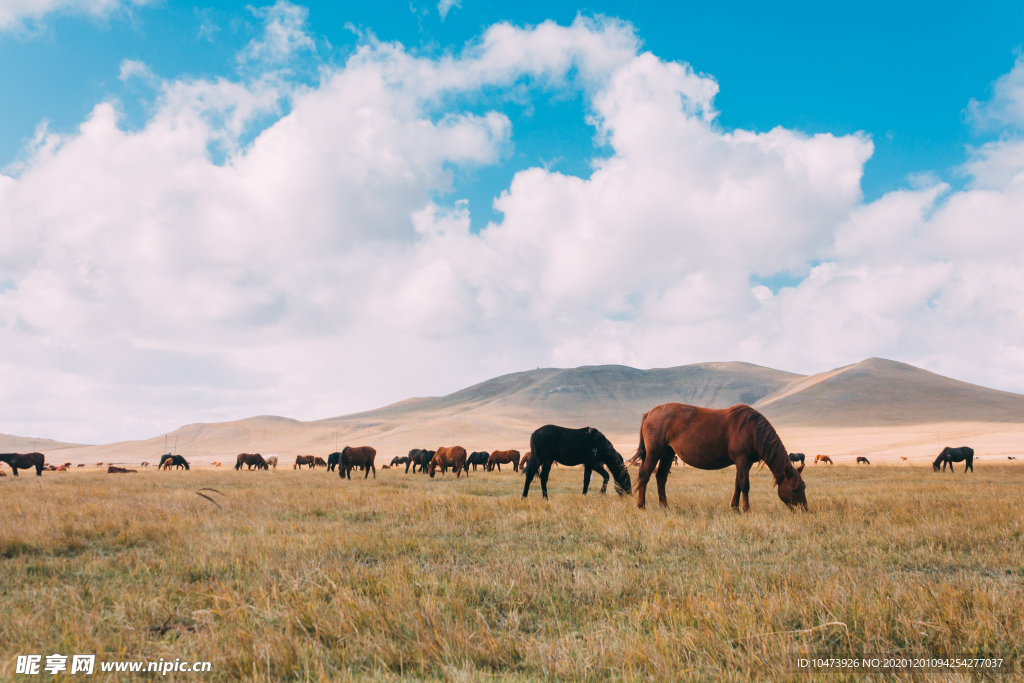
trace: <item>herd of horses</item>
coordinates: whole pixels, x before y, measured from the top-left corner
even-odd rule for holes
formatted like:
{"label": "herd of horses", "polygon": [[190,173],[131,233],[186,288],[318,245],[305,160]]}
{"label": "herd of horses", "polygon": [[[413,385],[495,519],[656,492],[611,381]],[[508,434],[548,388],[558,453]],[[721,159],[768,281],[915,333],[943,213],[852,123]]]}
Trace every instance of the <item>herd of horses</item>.
{"label": "herd of horses", "polygon": [[[407,456],[394,457],[386,468],[405,466],[405,471],[428,473],[432,479],[439,470],[444,477],[450,468],[457,478],[480,466],[489,472],[505,464],[524,474],[523,498],[528,497],[533,480],[539,476],[543,498],[548,498],[547,485],[551,468],[556,464],[583,467],[583,494],[587,494],[594,471],[603,478],[601,493],[605,493],[612,478],[618,495],[636,494],[638,508],[645,508],[648,482],[654,475],[660,504],[667,507],[666,484],[673,463],[678,462],[703,470],[737,469],[731,508],[749,511],[750,467],[758,463],[770,469],[779,498],[790,508],[808,509],[803,476],[806,455],[788,452],[770,422],[758,411],[744,404],[725,409],[711,409],[675,403],[656,406],[642,417],[637,451],[628,465],[601,431],[588,427],[575,429],[548,424],[532,432],[529,451],[523,456],[516,450],[467,452],[462,446],[440,447],[435,450],[411,449]],[[292,469],[324,467],[351,481],[351,471],[357,468],[376,478],[376,450],[370,446],[348,447],[330,454],[326,460],[312,455],[298,455]],[[945,448],[932,465],[936,472],[965,461],[965,471],[973,471],[974,450],[968,447]],[[46,464],[42,453],[0,454],[0,462],[8,463],[17,477],[17,470],[34,468],[40,477]],[[277,457],[251,453],[238,454],[234,470],[265,470],[278,467]],[[181,455],[165,454],[160,461],[159,469],[189,469],[189,464]],[[632,463],[640,465],[635,489],[628,469]],[[817,455],[814,462],[833,463],[829,455]],[[860,455],[855,462],[870,465],[868,459]],[[109,472],[132,472],[111,466]]]}

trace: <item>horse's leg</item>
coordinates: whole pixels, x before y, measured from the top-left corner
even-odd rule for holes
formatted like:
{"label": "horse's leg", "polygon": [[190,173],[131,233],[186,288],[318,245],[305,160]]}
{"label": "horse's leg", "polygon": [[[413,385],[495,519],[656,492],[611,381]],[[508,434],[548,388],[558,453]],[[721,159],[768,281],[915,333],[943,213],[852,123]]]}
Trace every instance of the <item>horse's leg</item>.
{"label": "horse's leg", "polygon": [[553,461],[550,461],[543,464],[540,476],[543,495],[544,500],[548,498],[546,486]]}
{"label": "horse's leg", "polygon": [[670,450],[666,455],[663,455],[658,466],[656,477],[659,497],[659,504],[663,507],[667,507],[666,486],[668,476],[675,457],[675,452]]}
{"label": "horse's leg", "polygon": [[527,470],[525,474],[525,477],[523,493],[523,498],[527,497],[531,483],[536,473],[535,471]]}
{"label": "horse's leg", "polygon": [[587,495],[590,480],[592,475],[592,470],[589,465],[585,465],[585,468],[583,482],[583,495]]}
{"label": "horse's leg", "polygon": [[749,491],[749,472],[750,466],[745,457],[735,459],[736,473],[735,491],[731,506],[734,510],[739,511],[740,507],[740,500],[742,494],[742,510],[745,512],[749,511],[748,493]]}
{"label": "horse's leg", "polygon": [[608,472],[605,468],[603,464],[597,463],[592,469],[601,475],[603,479],[603,484],[600,493],[602,494],[606,494],[607,488],[609,482],[610,476]]}
{"label": "horse's leg", "polygon": [[649,480],[653,473],[659,459],[657,455],[660,451],[660,446],[656,449],[651,447],[651,444],[645,444],[646,448],[646,456],[644,460],[641,464],[638,471],[638,479],[636,488],[637,494],[637,507],[641,509],[645,508],[646,498],[646,491]]}

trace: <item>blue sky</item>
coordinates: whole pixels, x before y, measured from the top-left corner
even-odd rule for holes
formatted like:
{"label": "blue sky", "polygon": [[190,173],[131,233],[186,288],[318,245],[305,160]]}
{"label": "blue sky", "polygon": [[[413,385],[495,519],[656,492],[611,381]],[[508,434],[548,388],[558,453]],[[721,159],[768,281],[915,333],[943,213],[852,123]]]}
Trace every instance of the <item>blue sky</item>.
{"label": "blue sky", "polygon": [[957,5],[860,3],[855,6],[609,2],[598,5],[507,3],[305,3],[188,5],[137,0],[0,0],[0,424],[0,431],[91,443],[152,436],[185,424],[275,413],[305,420],[350,413],[415,396],[444,394],[500,374],[536,367],[613,363],[652,368],[733,359],[809,374],[880,356],[1000,389],[1024,392],[1024,59],[1024,4]]}
{"label": "blue sky", "polygon": [[[715,77],[721,88],[716,100],[721,127],[765,131],[778,126],[813,133],[869,133],[876,147],[864,170],[863,190],[868,200],[908,184],[908,177],[931,172],[957,187],[964,179],[954,170],[966,160],[965,148],[997,137],[998,131],[979,131],[965,122],[963,112],[970,99],[987,99],[992,82],[1009,70],[1024,41],[1024,4],[1013,2],[951,3],[860,2],[854,5],[811,3],[645,3],[634,0],[585,4],[562,2],[465,2],[441,19],[436,4],[412,2],[309,2],[309,29],[318,42],[319,58],[341,64],[359,39],[353,28],[428,54],[457,49],[497,21],[534,25],[549,19],[568,25],[578,13],[602,14],[632,22],[646,48],[663,59],[689,62],[697,72]],[[14,160],[41,121],[48,120],[53,130],[73,130],[100,99],[117,98],[130,125],[142,125],[153,93],[117,79],[122,59],[142,60],[163,78],[237,76],[237,52],[261,29],[249,3],[188,4],[165,2],[112,12],[100,17],[62,11],[0,34],[0,167]],[[571,174],[587,174],[594,150],[592,129],[583,121],[582,101],[560,94],[509,111],[515,117],[514,152],[501,166],[461,173],[455,190],[476,208],[475,228],[493,217],[489,200],[506,187],[515,171],[543,161]]]}

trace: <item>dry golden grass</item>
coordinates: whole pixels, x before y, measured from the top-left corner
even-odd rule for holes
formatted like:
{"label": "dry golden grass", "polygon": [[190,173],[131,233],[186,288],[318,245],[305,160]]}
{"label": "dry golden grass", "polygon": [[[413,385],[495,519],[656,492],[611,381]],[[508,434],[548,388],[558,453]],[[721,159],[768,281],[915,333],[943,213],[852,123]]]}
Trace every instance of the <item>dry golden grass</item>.
{"label": "dry golden grass", "polygon": [[[169,675],[168,680],[242,681],[315,680],[589,681],[762,680],[883,680],[881,676],[803,675],[787,672],[786,653],[997,653],[1020,660],[1024,650],[1024,550],[1020,506],[1024,468],[980,463],[975,474],[935,474],[923,467],[807,467],[809,514],[792,514],[780,504],[764,471],[753,478],[750,515],[730,512],[733,473],[675,469],[669,481],[670,509],[636,510],[631,499],[580,493],[581,470],[553,471],[550,503],[540,498],[539,481],[526,502],[520,499],[522,478],[511,472],[442,479],[391,471],[349,482],[321,470],[148,472],[117,476],[91,471],[0,479],[5,515],[0,544],[4,580],[0,585],[0,678],[12,678],[16,653],[98,653],[102,658],[212,660],[213,673]],[[194,493],[203,486],[223,491],[221,510]],[[931,676],[927,680],[974,680],[967,676]],[[924,680],[907,674],[884,680]]]}

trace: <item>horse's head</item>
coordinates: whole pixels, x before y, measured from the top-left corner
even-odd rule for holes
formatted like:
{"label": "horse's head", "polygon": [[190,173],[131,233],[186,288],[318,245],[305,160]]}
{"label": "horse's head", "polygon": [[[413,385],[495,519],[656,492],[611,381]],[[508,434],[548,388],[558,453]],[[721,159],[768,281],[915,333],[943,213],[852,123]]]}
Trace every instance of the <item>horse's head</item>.
{"label": "horse's head", "polygon": [[632,495],[631,478],[622,456],[616,450],[608,439],[600,431],[588,427],[594,453],[597,459],[605,464],[609,469],[616,482],[616,490],[621,495],[628,493]]}
{"label": "horse's head", "polygon": [[801,475],[803,465],[799,469],[795,468],[789,467],[787,471],[776,475],[776,483],[778,487],[778,494],[781,500],[787,505],[791,507],[798,507],[806,511],[807,509],[807,502],[805,492],[805,484]]}
{"label": "horse's head", "polygon": [[429,464],[428,472],[430,477],[434,478],[437,466],[436,462],[432,459]]}

